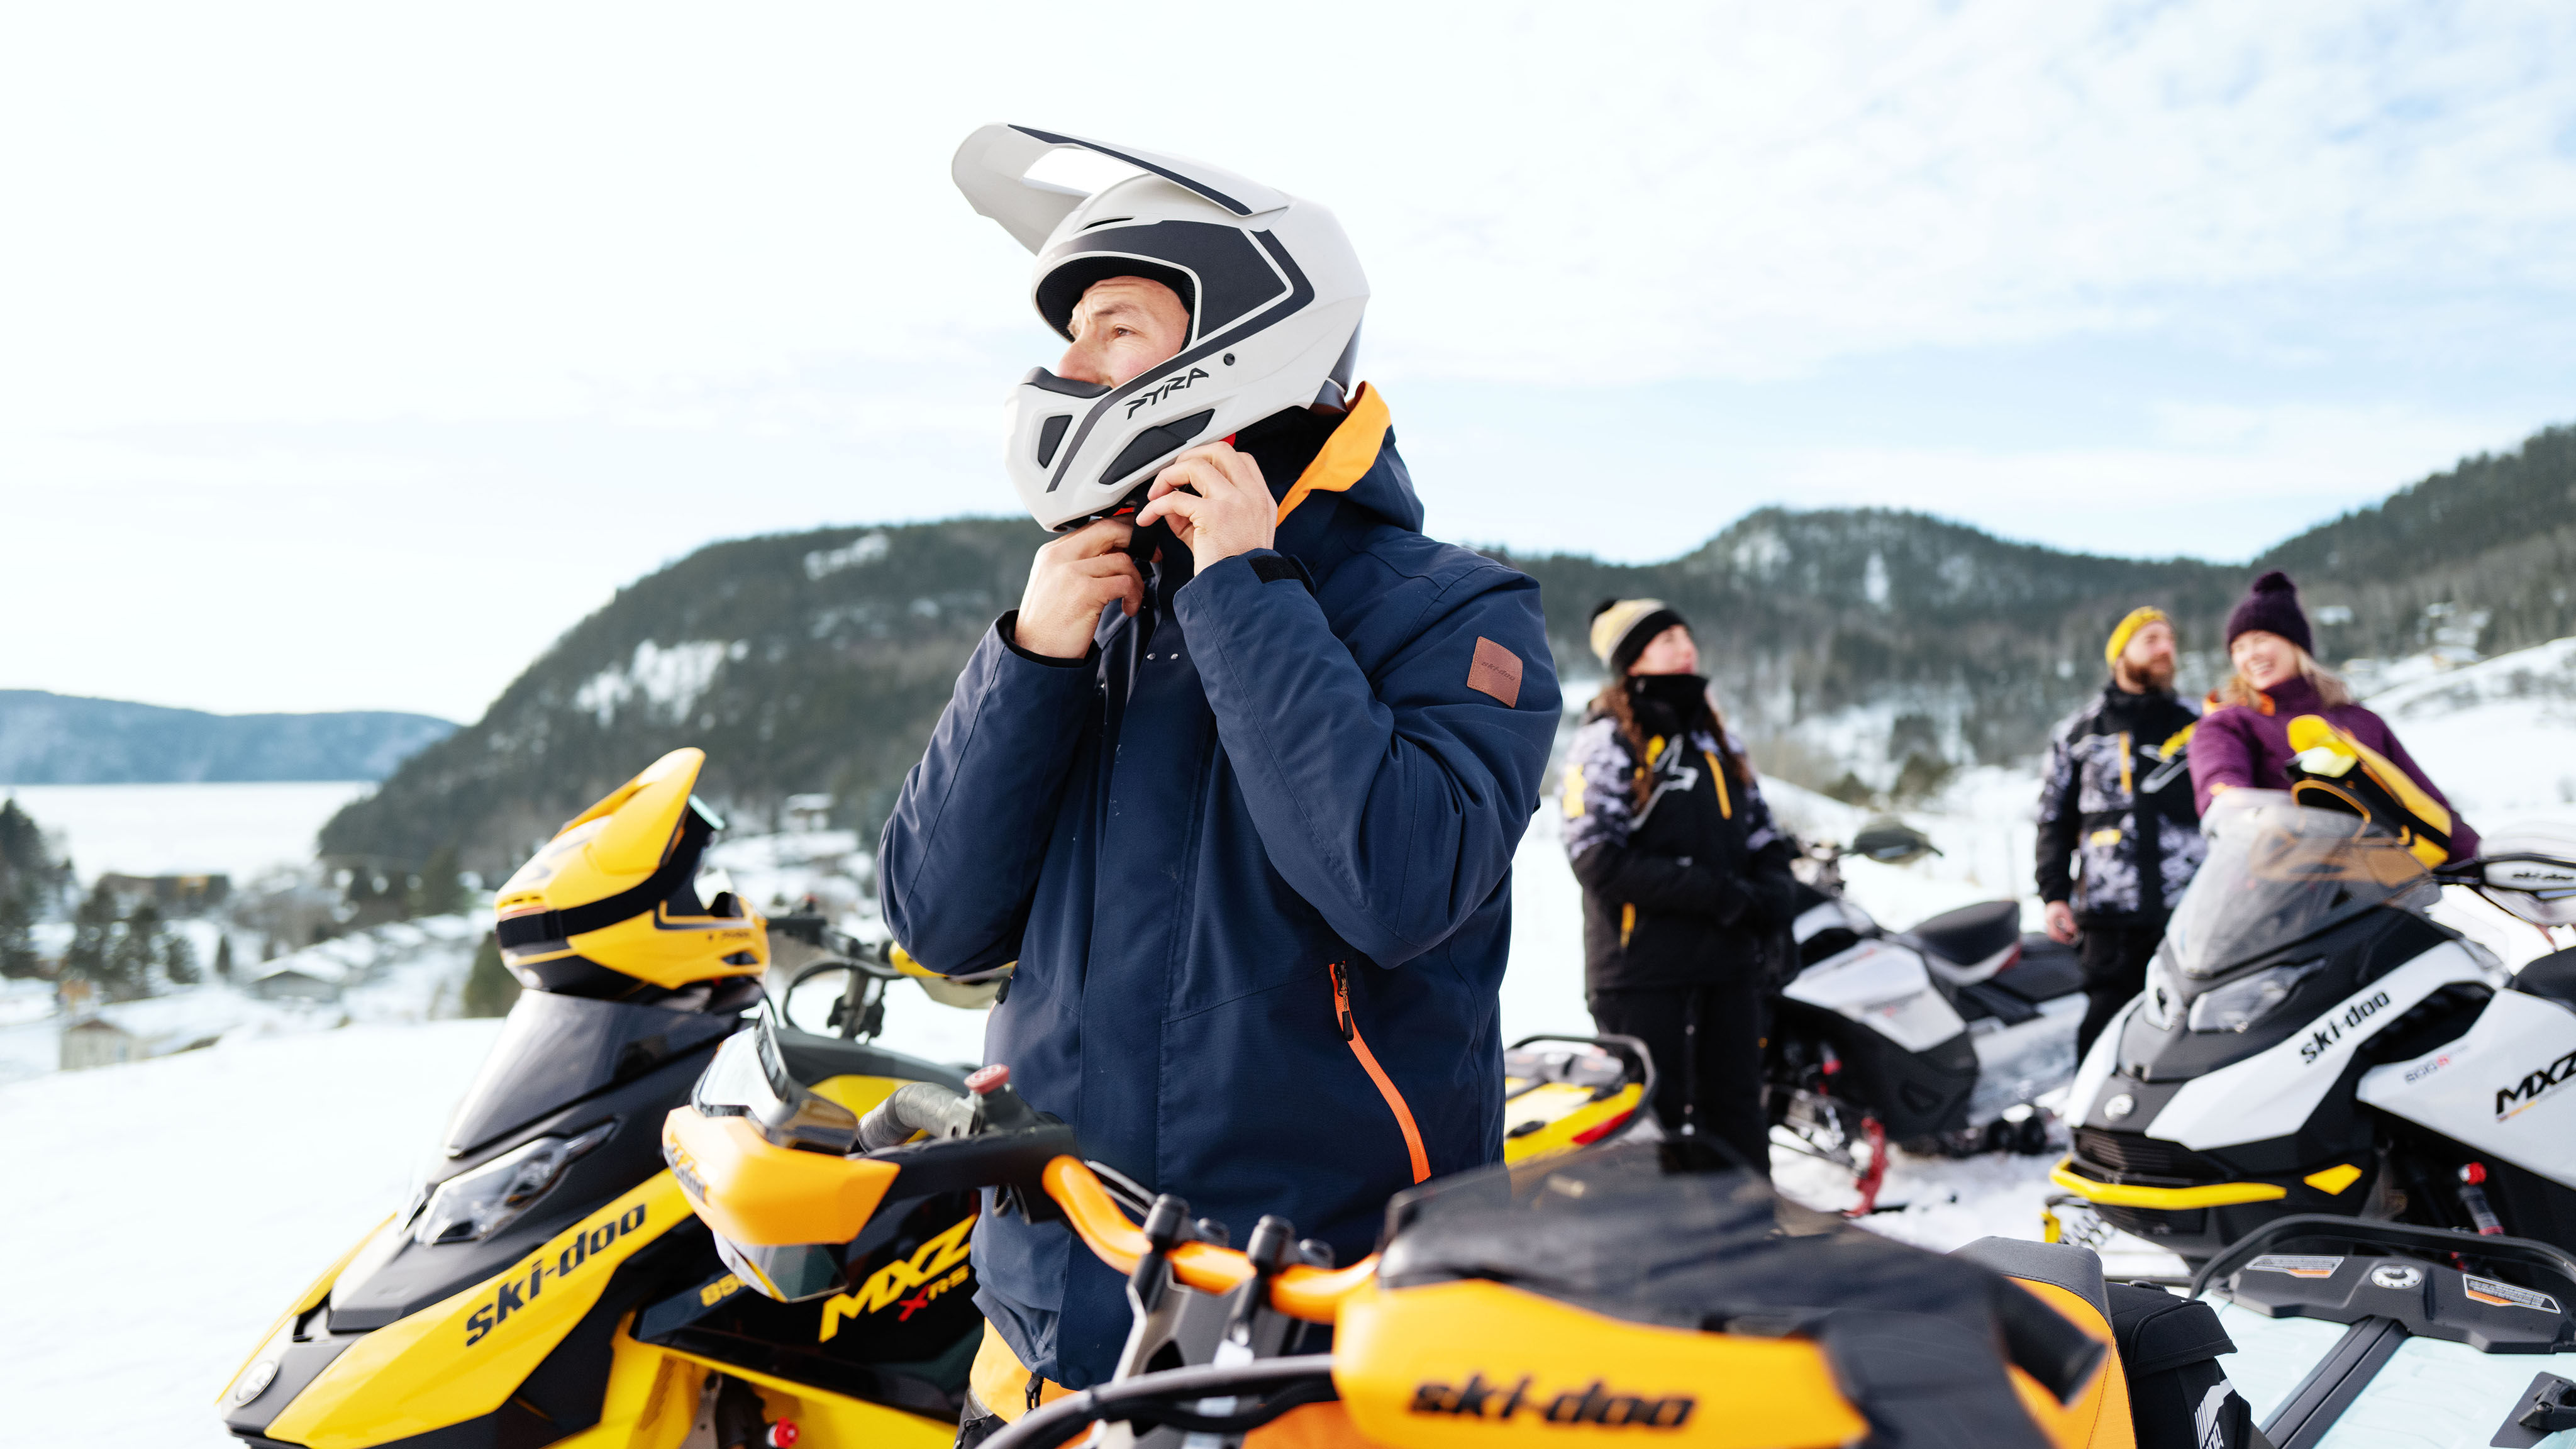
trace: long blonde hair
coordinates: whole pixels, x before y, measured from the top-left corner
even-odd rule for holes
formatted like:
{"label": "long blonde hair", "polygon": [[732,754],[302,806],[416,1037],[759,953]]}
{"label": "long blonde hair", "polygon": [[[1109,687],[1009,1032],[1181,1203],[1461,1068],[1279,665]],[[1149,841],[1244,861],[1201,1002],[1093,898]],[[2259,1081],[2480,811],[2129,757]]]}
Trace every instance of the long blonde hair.
{"label": "long blonde hair", "polygon": [[[2356,700],[2346,683],[2337,675],[2323,666],[2307,651],[2292,643],[2299,674],[2317,691],[2322,706],[2330,708],[2354,704]],[[2259,692],[2240,673],[2232,671],[2209,698],[2215,706],[2255,706]]]}

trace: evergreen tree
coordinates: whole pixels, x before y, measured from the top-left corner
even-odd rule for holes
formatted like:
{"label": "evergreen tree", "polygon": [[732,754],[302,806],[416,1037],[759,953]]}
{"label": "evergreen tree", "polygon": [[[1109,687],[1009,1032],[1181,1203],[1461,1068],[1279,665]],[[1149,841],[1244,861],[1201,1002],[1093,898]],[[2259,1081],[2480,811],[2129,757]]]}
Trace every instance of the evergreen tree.
{"label": "evergreen tree", "polygon": [[480,942],[462,992],[462,1014],[468,1017],[499,1017],[507,1014],[520,995],[521,986],[503,964],[496,937],[487,933]]}
{"label": "evergreen tree", "polygon": [[183,931],[170,930],[163,934],[160,950],[160,961],[165,978],[174,985],[197,985],[203,980],[193,943]]}
{"label": "evergreen tree", "polygon": [[139,993],[139,982],[124,977],[125,959],[120,938],[118,901],[103,883],[94,887],[78,908],[74,918],[74,933],[63,959],[61,975],[65,980],[85,982],[92,986],[102,1001],[122,1000]]}
{"label": "evergreen tree", "polygon": [[432,852],[417,879],[410,904],[410,913],[416,917],[461,912],[467,908],[466,894],[461,883],[457,851],[452,845],[443,845]]}
{"label": "evergreen tree", "polygon": [[21,889],[0,889],[0,977],[35,977],[41,974],[32,936],[34,912],[30,899],[32,891]]}
{"label": "evergreen tree", "polygon": [[213,966],[217,979],[228,982],[233,979],[234,971],[233,951],[229,932],[219,936]]}
{"label": "evergreen tree", "polygon": [[115,933],[109,953],[114,975],[129,996],[151,995],[153,967],[161,965],[165,947],[163,922],[157,907],[149,899],[139,903],[126,918],[120,931]]}

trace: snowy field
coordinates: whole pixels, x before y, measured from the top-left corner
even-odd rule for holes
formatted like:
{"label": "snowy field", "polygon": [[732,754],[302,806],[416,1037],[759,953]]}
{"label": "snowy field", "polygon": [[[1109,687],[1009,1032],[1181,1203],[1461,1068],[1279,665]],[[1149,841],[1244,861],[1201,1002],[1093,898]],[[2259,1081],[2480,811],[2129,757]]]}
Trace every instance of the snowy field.
{"label": "snowy field", "polygon": [[105,872],[138,875],[224,873],[240,885],[272,866],[310,862],[317,831],[340,807],[375,788],[371,782],[0,785],[0,795],[12,796],[53,837],[56,853],[68,852],[84,881]]}
{"label": "snowy field", "polygon": [[[499,1023],[434,1020],[464,965],[457,947],[426,945],[331,1009],[279,1007],[225,1029],[217,1046],[130,1066],[0,1083],[0,1130],[25,1183],[1,1215],[12,1278],[42,1310],[0,1323],[0,1393],[15,1407],[8,1442],[147,1446],[224,1445],[211,1400],[288,1297],[403,1199]],[[2379,701],[2425,766],[2490,834],[2530,820],[2576,827],[2576,642],[2560,644],[2393,687]],[[229,869],[246,876],[269,862],[304,858],[320,820],[365,786],[24,787],[16,792],[46,825],[65,829],[83,871]],[[1943,851],[1905,868],[1846,862],[1849,895],[1892,929],[1975,900],[2016,898],[2035,927],[2029,884],[2036,777],[2024,769],[1964,771],[1940,798],[1903,814]],[[1517,859],[1513,960],[1501,1001],[1505,1036],[1588,1030],[1582,992],[1580,900],[1560,847],[1554,801],[1536,815]],[[1939,1250],[1991,1234],[2037,1237],[2049,1157],[1917,1158],[1896,1153],[1870,1228]],[[979,1057],[982,1020],[899,986],[890,1002],[885,1044],[945,1062]],[[729,864],[765,891],[848,869],[797,851],[839,856],[858,842],[741,843]],[[1871,814],[1775,781],[1768,788],[1779,815],[1809,837],[1848,839]],[[1784,1190],[1820,1208],[1852,1201],[1846,1175],[1780,1149],[1773,1163]],[[2516,963],[2543,949],[2536,933],[2471,902],[2444,911]],[[2117,1276],[2172,1273],[2176,1260],[2134,1240],[2114,1239],[2107,1264]],[[194,1005],[135,1004],[182,1017],[223,1004],[211,990]]]}

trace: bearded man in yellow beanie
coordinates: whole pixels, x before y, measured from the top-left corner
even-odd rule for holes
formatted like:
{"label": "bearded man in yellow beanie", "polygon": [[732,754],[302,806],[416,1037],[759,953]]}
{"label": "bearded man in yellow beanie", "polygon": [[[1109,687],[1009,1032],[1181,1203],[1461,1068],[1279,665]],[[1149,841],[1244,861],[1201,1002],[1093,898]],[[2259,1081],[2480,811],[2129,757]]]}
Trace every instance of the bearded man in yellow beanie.
{"label": "bearded man in yellow beanie", "polygon": [[2038,810],[2037,881],[2052,939],[2079,945],[2088,1004],[2076,1041],[2080,1058],[2123,1004],[2143,989],[2145,972],[2174,906],[2205,856],[2185,751],[2198,715],[2173,693],[2177,636],[2166,613],[2149,605],[2134,609],[2113,628],[2104,651],[2112,674],[2101,695],[2055,728]]}

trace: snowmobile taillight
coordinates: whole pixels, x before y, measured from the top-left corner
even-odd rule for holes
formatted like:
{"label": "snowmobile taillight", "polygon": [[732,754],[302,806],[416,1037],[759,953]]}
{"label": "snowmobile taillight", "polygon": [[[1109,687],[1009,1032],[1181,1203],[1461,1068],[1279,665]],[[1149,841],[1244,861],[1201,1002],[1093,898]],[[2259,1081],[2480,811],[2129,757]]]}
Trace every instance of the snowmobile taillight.
{"label": "snowmobile taillight", "polygon": [[764,1443],[771,1449],[789,1449],[799,1441],[802,1432],[793,1420],[781,1420],[770,1426],[764,1437]]}

